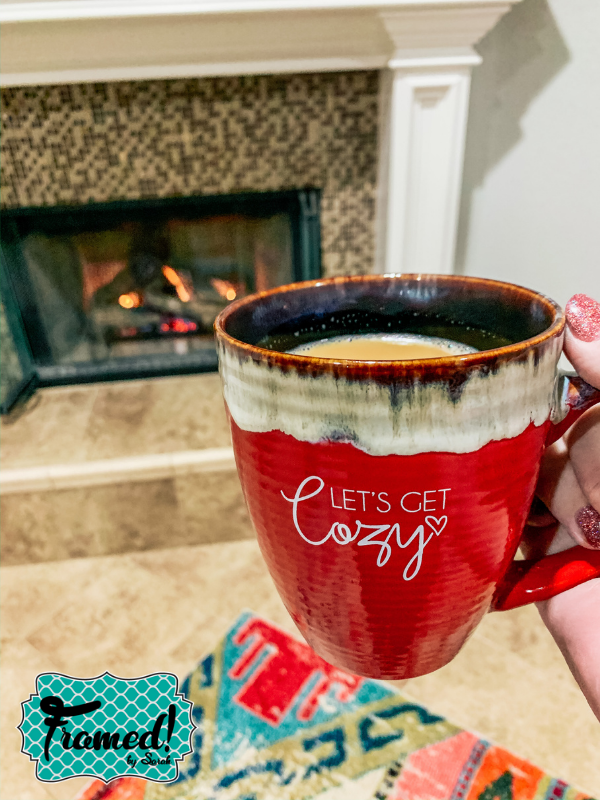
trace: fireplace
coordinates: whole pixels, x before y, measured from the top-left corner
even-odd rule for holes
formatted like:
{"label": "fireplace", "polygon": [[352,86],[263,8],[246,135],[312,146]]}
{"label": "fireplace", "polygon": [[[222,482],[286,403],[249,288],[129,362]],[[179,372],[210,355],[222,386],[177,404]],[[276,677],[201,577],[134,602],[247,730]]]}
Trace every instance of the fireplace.
{"label": "fireplace", "polygon": [[[6,269],[4,293],[9,292],[18,311],[39,383],[50,385],[208,371],[217,367],[212,327],[216,315],[227,303],[252,292],[320,275],[319,191],[313,188],[304,190],[116,202],[72,207],[26,208],[3,212],[2,253]],[[14,314],[8,323],[15,328]]]}
{"label": "fireplace", "polygon": [[[289,187],[320,186],[323,272],[329,276],[370,272],[453,272],[471,68],[482,61],[473,46],[508,9],[515,0],[480,0],[417,4],[400,0],[325,2],[315,16],[313,0],[230,3],[182,3],[176,11],[162,4],[128,4],[124,18],[120,4],[66,3],[7,3],[3,57],[3,201],[7,234],[0,273],[3,287],[0,321],[5,351],[17,343],[18,354],[3,375],[21,375],[21,385],[66,383],[214,369],[216,360],[208,324],[214,306],[289,271],[288,280],[320,273],[318,195],[314,192],[290,193],[294,210],[287,223],[266,219],[281,213],[281,206],[258,212],[258,204],[239,210],[243,193],[275,191],[282,203]],[[158,219],[154,201],[128,221],[95,228],[96,216],[110,211],[92,203],[199,194],[191,213],[202,219],[214,216],[241,253],[255,252],[256,237],[282,234],[292,254],[263,274],[254,263],[227,252],[195,254],[203,269],[175,260],[196,236],[181,205],[175,222]],[[72,287],[69,303],[47,274],[56,273],[59,247],[70,254],[64,272]],[[61,214],[73,221],[69,242],[57,242],[53,226]],[[83,206],[91,227],[78,227],[76,206]],[[213,196],[234,193],[233,207]],[[1,379],[0,388],[6,398],[16,392]],[[222,206],[204,206],[206,196]],[[53,213],[54,205],[71,206]]]}

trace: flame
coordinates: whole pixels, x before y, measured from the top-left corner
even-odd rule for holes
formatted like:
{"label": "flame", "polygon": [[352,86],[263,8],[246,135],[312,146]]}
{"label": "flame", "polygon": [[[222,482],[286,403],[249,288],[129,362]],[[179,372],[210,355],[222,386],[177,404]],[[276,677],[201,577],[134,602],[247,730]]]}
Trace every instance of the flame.
{"label": "flame", "polygon": [[230,301],[234,300],[238,294],[234,284],[232,282],[218,278],[211,278],[210,283],[220,296]]}
{"label": "flame", "polygon": [[162,270],[164,277],[174,286],[179,299],[183,302],[188,302],[191,298],[191,294],[185,286],[180,276],[174,269],[167,265],[163,265]]}
{"label": "flame", "polygon": [[129,309],[139,307],[141,304],[141,299],[140,295],[136,292],[131,292],[129,293],[120,295],[118,299],[119,304],[124,308]]}
{"label": "flame", "polygon": [[167,322],[161,323],[160,328],[161,332],[166,333],[173,331],[177,333],[188,333],[197,330],[198,326],[196,322],[180,318],[175,318]]}

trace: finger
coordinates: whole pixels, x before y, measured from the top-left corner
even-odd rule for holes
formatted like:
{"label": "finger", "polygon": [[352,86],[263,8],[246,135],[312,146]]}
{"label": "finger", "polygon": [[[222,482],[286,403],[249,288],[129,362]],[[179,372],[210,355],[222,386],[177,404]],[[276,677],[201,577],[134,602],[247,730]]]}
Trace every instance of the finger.
{"label": "finger", "polygon": [[572,427],[567,433],[565,437],[571,463],[579,484],[588,502],[596,511],[600,511],[600,405],[588,410]]}
{"label": "finger", "polygon": [[552,555],[563,551],[572,548],[576,543],[567,531],[565,527],[556,522],[545,527],[535,527],[530,525],[526,525],[524,531],[520,547],[521,552],[526,559],[538,560],[547,555]]}
{"label": "finger", "polygon": [[565,336],[565,354],[582,378],[596,388],[600,388],[600,303],[584,294],[577,294],[572,297],[567,304],[565,311],[567,322],[567,328]]}
{"label": "finger", "polygon": [[546,450],[541,466],[536,492],[555,518],[562,524],[577,543],[592,550],[600,547],[600,530],[597,537],[594,534],[594,511],[582,490],[570,459],[566,443],[561,440]]}
{"label": "finger", "polygon": [[554,637],[592,709],[600,721],[600,678],[598,672],[600,661],[600,626],[598,622],[598,609],[600,602],[600,579],[595,579],[573,588],[537,605],[543,620]]}

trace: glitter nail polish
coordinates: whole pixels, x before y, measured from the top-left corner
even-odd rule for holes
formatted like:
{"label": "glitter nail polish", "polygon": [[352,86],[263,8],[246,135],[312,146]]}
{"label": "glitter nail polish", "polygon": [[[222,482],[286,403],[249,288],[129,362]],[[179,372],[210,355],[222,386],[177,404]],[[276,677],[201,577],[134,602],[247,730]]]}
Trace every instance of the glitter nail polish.
{"label": "glitter nail polish", "polygon": [[590,342],[600,338],[600,303],[584,294],[576,294],[568,302],[565,310],[567,322],[572,333],[581,341]]}
{"label": "glitter nail polish", "polygon": [[589,545],[600,550],[600,513],[594,509],[591,505],[589,505],[580,509],[576,515],[575,520],[579,527],[582,531]]}

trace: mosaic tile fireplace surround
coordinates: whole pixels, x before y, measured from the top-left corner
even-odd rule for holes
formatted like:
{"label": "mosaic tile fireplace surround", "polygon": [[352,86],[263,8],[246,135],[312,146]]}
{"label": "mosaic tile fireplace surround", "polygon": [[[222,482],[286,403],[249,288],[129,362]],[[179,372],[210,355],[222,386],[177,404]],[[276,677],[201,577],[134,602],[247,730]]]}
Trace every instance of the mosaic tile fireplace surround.
{"label": "mosaic tile fireplace surround", "polygon": [[2,203],[4,208],[74,204],[180,196],[275,191],[313,187],[321,188],[322,252],[323,271],[328,275],[364,272],[373,268],[379,71],[208,78],[6,88],[2,93]]}
{"label": "mosaic tile fireplace surround", "polygon": [[[2,95],[3,155],[4,256],[24,325],[38,379],[45,384],[216,369],[215,353],[194,348],[201,327],[209,336],[213,317],[204,307],[249,291],[316,275],[372,271],[374,254],[374,217],[377,153],[378,75],[377,71],[8,88]],[[194,270],[166,265],[145,294],[129,280],[114,275],[117,263],[131,261],[132,240],[145,235],[144,248],[158,250],[158,228],[163,229],[163,261],[190,247],[192,239],[202,237],[204,244],[195,247],[196,272],[210,272],[207,256],[212,259],[214,275],[194,277]],[[156,221],[157,201],[175,197],[173,213],[193,215],[182,198],[193,197],[204,218],[213,213],[212,235],[205,224],[182,236],[173,232],[182,220]],[[259,274],[265,250],[275,250],[278,263],[264,280]],[[101,216],[110,217],[113,241],[102,247],[98,221]],[[98,308],[98,296],[116,291],[113,307]],[[238,205],[263,220],[261,229],[240,215]],[[175,313],[166,309],[191,292],[195,295]],[[321,242],[319,228],[306,222],[312,212],[322,219]],[[211,247],[210,238],[227,240],[225,247]],[[125,232],[128,223],[143,227],[137,233]],[[241,278],[255,260],[254,275]],[[224,265],[227,258],[250,263]],[[53,211],[18,211],[51,206]],[[81,218],[77,236],[72,218]],[[109,314],[113,323],[98,320]],[[291,190],[301,190],[295,202]],[[136,210],[135,201],[148,201]]]}

